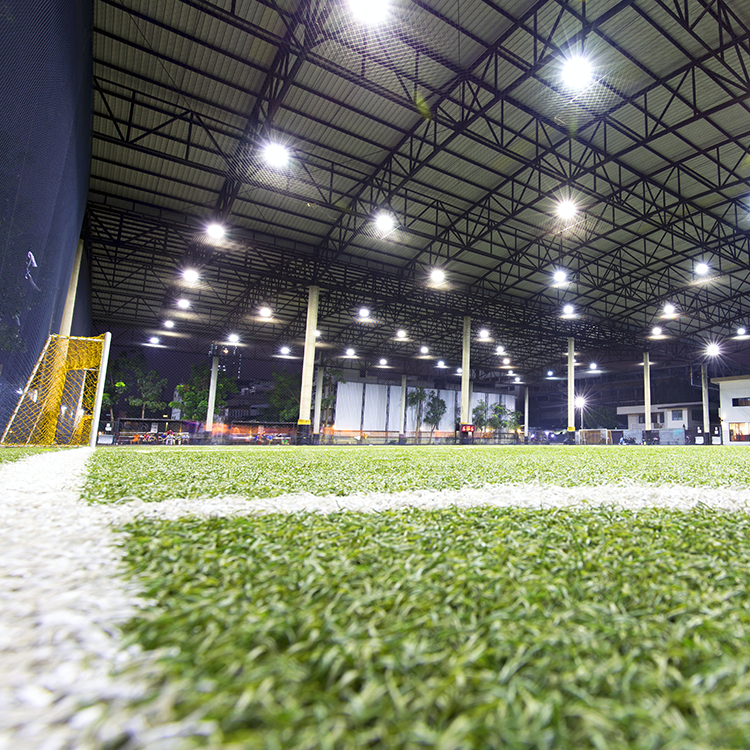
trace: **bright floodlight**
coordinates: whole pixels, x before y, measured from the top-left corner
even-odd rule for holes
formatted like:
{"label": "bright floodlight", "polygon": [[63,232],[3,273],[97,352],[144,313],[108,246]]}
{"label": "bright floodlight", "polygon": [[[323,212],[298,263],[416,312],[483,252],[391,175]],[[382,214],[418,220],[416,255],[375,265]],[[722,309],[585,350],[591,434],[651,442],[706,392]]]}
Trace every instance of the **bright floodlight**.
{"label": "bright floodlight", "polygon": [[515,377],[514,382],[519,383],[520,383],[520,377],[516,376],[518,377]]}
{"label": "bright floodlight", "polygon": [[174,321],[170,320],[166,320],[165,322],[164,320],[164,326],[169,329],[172,329],[174,326]]}
{"label": "bright floodlight", "polygon": [[567,278],[566,272],[562,270],[556,270],[553,275],[553,279],[555,283],[560,284],[565,282]]}
{"label": "bright floodlight", "polygon": [[370,315],[370,310],[365,307],[361,307],[359,311],[359,317],[362,319],[368,319]]}
{"label": "bright floodlight", "polygon": [[576,89],[582,89],[589,85],[593,79],[593,67],[590,61],[583,56],[577,55],[567,59],[564,64],[561,73],[562,80],[566,87]]}
{"label": "bright floodlight", "polygon": [[481,329],[479,332],[479,338],[480,338],[484,339],[489,337],[489,331],[486,329]]}
{"label": "bright floodlight", "polygon": [[509,365],[510,363],[510,358],[506,357],[503,360],[503,364],[505,365]]}
{"label": "bright floodlight", "polygon": [[196,283],[200,277],[198,271],[192,268],[188,268],[183,271],[183,277],[187,283],[192,284]]}
{"label": "bright floodlight", "polygon": [[388,362],[387,363],[387,359],[383,358],[382,357],[379,361],[380,366],[386,366]]}
{"label": "bright floodlight", "polygon": [[584,397],[580,396],[578,396],[577,398],[576,396],[574,403],[575,403],[575,407],[580,409],[584,408],[586,402]]}
{"label": "bright floodlight", "polygon": [[399,329],[396,333],[396,337],[400,339],[402,339],[406,337],[406,331],[402,329]]}
{"label": "bright floodlight", "polygon": [[152,336],[149,340],[151,344],[155,344],[153,345],[159,344],[160,340],[158,337],[154,336]]}
{"label": "bright floodlight", "polygon": [[217,241],[222,239],[225,235],[225,230],[224,226],[215,222],[210,224],[206,228],[206,232],[210,239]]}
{"label": "bright floodlight", "polygon": [[547,372],[547,376],[550,377],[551,377],[555,374],[554,373],[552,370],[548,370]]}
{"label": "bright floodlight", "polygon": [[715,343],[711,343],[707,345],[705,350],[705,354],[710,357],[718,356],[721,352],[719,345]]}
{"label": "bright floodlight", "polygon": [[443,270],[438,268],[434,268],[430,273],[430,280],[434,283],[439,284],[445,281],[445,274]]}
{"label": "bright floodlight", "polygon": [[288,165],[289,159],[289,150],[284,146],[277,143],[270,143],[263,149],[263,157],[265,162],[270,166],[276,168],[282,168]]}
{"label": "bright floodlight", "polygon": [[593,371],[597,370],[598,368],[598,366],[596,362],[591,362],[589,366],[589,369]]}
{"label": "bright floodlight", "polygon": [[557,207],[557,213],[558,217],[564,220],[570,220],[577,214],[577,208],[574,202],[570,200],[562,200]]}
{"label": "bright floodlight", "polygon": [[385,233],[391,231],[395,225],[395,221],[392,215],[385,212],[380,212],[375,219],[375,224],[378,230]]}
{"label": "bright floodlight", "polygon": [[187,309],[191,306],[189,300],[182,298],[177,300],[177,305],[182,309]]}
{"label": "bright floodlight", "polygon": [[259,308],[259,313],[260,317],[267,319],[272,317],[272,309],[266,306],[262,306],[264,307]]}
{"label": "bright floodlight", "polygon": [[676,310],[675,306],[671,303],[666,303],[663,308],[664,314],[669,316],[674,315],[674,314]]}
{"label": "bright floodlight", "polygon": [[662,334],[662,328],[658,326],[656,326],[652,329],[652,333],[654,336],[658,336]]}
{"label": "bright floodlight", "polygon": [[429,352],[429,348],[426,346],[422,346],[420,349],[420,353],[424,355],[428,354]]}
{"label": "bright floodlight", "polygon": [[321,331],[319,330],[315,330],[314,335],[317,339],[318,338],[321,336]]}
{"label": "bright floodlight", "polygon": [[389,4],[383,0],[349,0],[349,5],[354,16],[360,21],[367,24],[380,24],[388,18]]}
{"label": "bright floodlight", "polygon": [[696,274],[700,275],[704,275],[708,273],[710,269],[708,264],[702,262],[696,265],[695,270]]}
{"label": "bright floodlight", "polygon": [[563,314],[569,316],[573,315],[575,311],[574,305],[570,304],[566,304],[563,308]]}
{"label": "bright floodlight", "polygon": [[457,368],[457,374],[461,375],[463,372],[462,368]]}
{"label": "bright floodlight", "polygon": [[501,345],[496,348],[496,354],[501,355],[505,354],[505,351],[503,346]]}
{"label": "bright floodlight", "polygon": [[230,333],[227,338],[230,343],[237,343],[239,340],[239,336],[235,333]]}
{"label": "bright floodlight", "polygon": [[289,355],[291,350],[290,349],[290,348],[286,346],[282,346],[280,349],[280,353],[283,355]]}
{"label": "bright floodlight", "polygon": [[746,335],[746,329],[743,327],[739,327],[737,330],[737,334],[738,336],[742,336]]}
{"label": "bright floodlight", "polygon": [[348,348],[346,351],[346,355],[350,357],[356,356],[355,355],[355,350],[352,348]]}
{"label": "bright floodlight", "polygon": [[511,376],[515,375],[514,374],[514,372],[512,369],[508,371],[508,375]]}
{"label": "bright floodlight", "polygon": [[439,368],[441,368],[445,367],[445,364],[443,360],[439,360],[437,364],[438,369]]}

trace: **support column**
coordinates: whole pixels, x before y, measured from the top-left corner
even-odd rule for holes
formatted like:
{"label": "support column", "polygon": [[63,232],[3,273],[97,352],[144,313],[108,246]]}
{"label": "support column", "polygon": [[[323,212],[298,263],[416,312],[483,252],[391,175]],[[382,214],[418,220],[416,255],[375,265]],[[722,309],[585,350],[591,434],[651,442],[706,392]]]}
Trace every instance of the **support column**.
{"label": "support column", "polygon": [[211,377],[210,382],[208,398],[207,414],[206,419],[205,428],[207,432],[211,432],[213,428],[213,424],[215,405],[218,376],[219,357],[215,355],[212,359]]}
{"label": "support column", "polygon": [[528,444],[529,434],[529,387],[525,385],[524,404],[524,442]]}
{"label": "support column", "polygon": [[400,413],[399,430],[399,444],[401,445],[406,444],[406,432],[405,428],[406,410],[406,403],[407,377],[404,373],[401,377],[401,389],[400,408],[399,415]]}
{"label": "support column", "polygon": [[701,366],[701,381],[702,399],[703,421],[704,445],[710,445],[712,440],[710,423],[709,406],[708,381],[707,372],[707,364],[703,363]]}
{"label": "support column", "polygon": [[644,401],[645,413],[644,422],[647,433],[646,438],[647,442],[651,440],[652,421],[651,414],[652,408],[651,397],[650,374],[650,356],[649,352],[644,352],[643,359],[644,381]]}
{"label": "support column", "polygon": [[319,286],[309,286],[305,341],[303,360],[299,418],[298,422],[296,443],[301,444],[310,443],[310,415],[312,400],[312,389],[315,352],[315,333],[317,326],[319,295]]}
{"label": "support column", "polygon": [[575,436],[575,346],[573,337],[568,337],[568,359],[567,422],[568,422],[566,442],[574,442]]}
{"label": "support column", "polygon": [[69,337],[71,334],[72,323],[77,293],[80,269],[84,245],[83,240],[79,240],[70,279],[59,332],[61,336]]}
{"label": "support column", "polygon": [[[471,319],[468,315],[463,318],[463,338],[462,361],[461,394],[461,406],[460,423],[461,427],[471,424],[471,393],[470,370],[470,350],[471,328]],[[469,434],[462,431],[460,435],[460,443],[468,442]]]}
{"label": "support column", "polygon": [[324,368],[320,364],[317,369],[316,378],[316,386],[314,410],[314,416],[312,428],[313,436],[313,443],[318,445],[320,437],[320,426],[322,406],[322,398],[324,374]]}

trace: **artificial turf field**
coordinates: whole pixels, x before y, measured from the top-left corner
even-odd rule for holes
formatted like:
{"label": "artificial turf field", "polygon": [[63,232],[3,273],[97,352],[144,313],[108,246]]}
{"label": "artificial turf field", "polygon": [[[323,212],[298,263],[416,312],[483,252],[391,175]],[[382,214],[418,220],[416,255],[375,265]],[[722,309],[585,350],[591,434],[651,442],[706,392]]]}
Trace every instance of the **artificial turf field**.
{"label": "artificial turf field", "polygon": [[612,505],[559,509],[488,508],[406,509],[375,513],[275,514],[228,518],[135,521],[122,537],[128,573],[141,580],[148,604],[126,627],[127,636],[145,648],[162,650],[165,674],[178,688],[173,717],[214,720],[215,732],[203,742],[213,747],[314,748],[745,748],[750,747],[750,518],[746,512],[725,513],[707,505],[684,511],[657,508],[635,511],[615,507],[618,486],[675,484],[699,488],[750,491],[750,452],[730,447],[554,447],[104,449],[94,453],[84,495],[92,503],[227,495],[259,498],[297,492],[341,496],[356,492],[400,492],[424,489],[460,490],[490,484],[526,484],[530,493],[543,493],[545,485],[609,487]]}

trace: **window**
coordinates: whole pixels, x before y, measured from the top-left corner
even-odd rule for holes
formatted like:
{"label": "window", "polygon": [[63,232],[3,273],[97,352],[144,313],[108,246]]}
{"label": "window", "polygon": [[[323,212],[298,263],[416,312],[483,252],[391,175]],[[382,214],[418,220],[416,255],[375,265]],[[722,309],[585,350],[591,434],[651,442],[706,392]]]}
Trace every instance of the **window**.
{"label": "window", "polygon": [[641,424],[645,424],[645,415],[638,415],[638,423]]}
{"label": "window", "polygon": [[732,398],[732,407],[741,407],[750,406],[750,397],[742,397],[738,398]]}
{"label": "window", "polygon": [[729,426],[730,438],[730,442],[745,442],[750,441],[750,424],[746,423],[730,423]]}
{"label": "window", "polygon": [[703,419],[703,414],[701,409],[691,409],[691,418],[693,421],[702,423]]}
{"label": "window", "polygon": [[672,420],[677,421],[682,421],[683,417],[683,411],[684,410],[681,409],[677,410],[672,410],[671,415]]}

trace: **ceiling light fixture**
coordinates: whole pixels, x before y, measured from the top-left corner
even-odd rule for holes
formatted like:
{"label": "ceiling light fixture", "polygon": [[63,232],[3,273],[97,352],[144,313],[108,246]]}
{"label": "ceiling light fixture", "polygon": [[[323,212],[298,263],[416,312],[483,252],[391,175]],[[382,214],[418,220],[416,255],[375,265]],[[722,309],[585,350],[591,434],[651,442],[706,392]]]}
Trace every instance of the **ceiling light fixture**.
{"label": "ceiling light fixture", "polygon": [[272,309],[266,306],[262,306],[264,307],[260,307],[258,312],[260,317],[267,319],[271,318],[272,314]]}
{"label": "ceiling light fixture", "polygon": [[721,347],[716,343],[711,342],[707,345],[705,350],[705,354],[710,357],[715,357],[721,354]]}
{"label": "ceiling light fixture", "polygon": [[359,309],[359,317],[364,320],[369,318],[370,316],[370,311],[367,307],[363,307]]}
{"label": "ceiling light fixture", "polygon": [[387,359],[383,358],[382,357],[379,361],[380,366],[386,366],[388,363]]}
{"label": "ceiling light fixture", "polygon": [[191,285],[195,283],[199,280],[200,276],[197,270],[190,268],[183,270],[183,277],[187,283]]}
{"label": "ceiling light fixture", "polygon": [[346,355],[350,357],[356,356],[355,355],[355,350],[352,348],[348,348],[346,351]]}
{"label": "ceiling light fixture", "polygon": [[174,328],[174,321],[170,320],[165,320],[164,323],[164,327],[170,329]]}
{"label": "ceiling light fixture", "polygon": [[441,269],[435,268],[430,271],[430,279],[432,283],[439,284],[443,283],[445,280],[445,272]]}
{"label": "ceiling light fixture", "polygon": [[239,337],[236,333],[232,333],[228,335],[227,340],[231,343],[238,343],[239,341]]}
{"label": "ceiling light fixture", "polygon": [[481,329],[478,335],[480,339],[487,339],[490,335],[488,330],[486,329]]}
{"label": "ceiling light fixture", "polygon": [[695,273],[699,275],[704,275],[706,274],[711,270],[707,263],[701,262],[696,265],[695,269]]}
{"label": "ceiling light fixture", "polygon": [[289,161],[289,150],[281,144],[275,143],[269,143],[263,150],[263,159],[268,166],[275,168],[282,168],[287,166]]}
{"label": "ceiling light fixture", "polygon": [[563,314],[566,316],[573,316],[575,313],[575,309],[573,305],[571,304],[566,304],[563,308]]}
{"label": "ceiling light fixture", "polygon": [[746,334],[746,328],[742,327],[739,327],[737,330],[737,335],[740,336],[745,336]]}
{"label": "ceiling light fixture", "polygon": [[405,330],[401,329],[399,329],[396,333],[396,337],[400,339],[402,339],[406,338],[407,334]]}
{"label": "ceiling light fixture", "polygon": [[420,350],[420,354],[425,355],[429,353],[429,348],[426,346],[421,346]]}
{"label": "ceiling light fixture", "polygon": [[664,306],[663,311],[666,316],[671,316],[675,314],[676,310],[674,304],[670,303],[666,303]]}
{"label": "ceiling light fixture", "polygon": [[556,270],[553,275],[553,279],[554,283],[559,284],[564,283],[567,279],[567,275],[565,271],[561,270]]}
{"label": "ceiling light fixture", "polygon": [[187,309],[191,306],[189,300],[182,298],[177,300],[177,306],[181,308],[182,309]]}
{"label": "ceiling light fixture", "polygon": [[287,346],[282,346],[280,349],[280,353],[285,356],[290,354],[291,349]]}
{"label": "ceiling light fixture", "polygon": [[158,337],[154,336],[152,336],[151,338],[150,336],[149,342],[154,345],[156,345],[160,343],[160,339]]}
{"label": "ceiling light fixture", "polygon": [[571,200],[562,200],[558,205],[556,211],[559,218],[566,221],[574,218],[577,212],[576,204]]}
{"label": "ceiling light fixture", "polygon": [[392,215],[386,212],[380,212],[375,218],[375,224],[378,230],[384,233],[387,233],[394,229],[395,225],[395,220]]}
{"label": "ceiling light fixture", "polygon": [[384,0],[349,0],[350,9],[355,17],[361,22],[372,25],[381,23],[387,19],[389,12],[389,3]]}
{"label": "ceiling light fixture", "polygon": [[219,223],[213,222],[206,227],[206,233],[211,240],[218,241],[224,238],[225,234],[225,227]]}
{"label": "ceiling light fixture", "polygon": [[590,60],[580,55],[575,55],[566,59],[562,67],[561,75],[564,85],[569,88],[580,90],[588,86],[593,81],[593,66]]}

